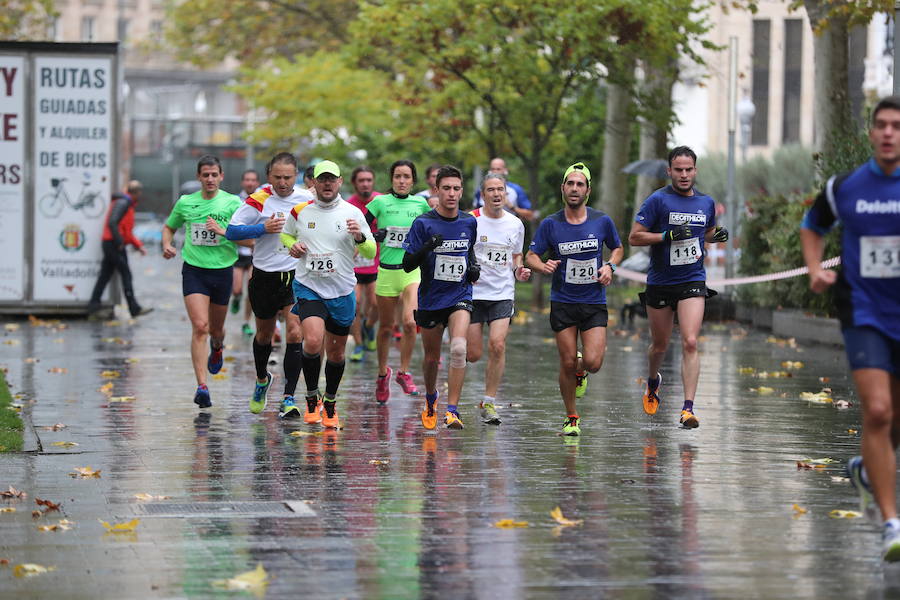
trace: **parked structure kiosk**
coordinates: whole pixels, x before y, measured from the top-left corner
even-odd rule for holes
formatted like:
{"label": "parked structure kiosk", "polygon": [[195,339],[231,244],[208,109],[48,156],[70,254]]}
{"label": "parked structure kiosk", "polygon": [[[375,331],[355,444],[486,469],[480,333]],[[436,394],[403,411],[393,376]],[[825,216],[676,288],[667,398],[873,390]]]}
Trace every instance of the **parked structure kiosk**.
{"label": "parked structure kiosk", "polygon": [[117,43],[0,42],[0,231],[0,313],[83,314],[99,271],[103,225],[112,192],[119,188],[120,93],[121,77]]}

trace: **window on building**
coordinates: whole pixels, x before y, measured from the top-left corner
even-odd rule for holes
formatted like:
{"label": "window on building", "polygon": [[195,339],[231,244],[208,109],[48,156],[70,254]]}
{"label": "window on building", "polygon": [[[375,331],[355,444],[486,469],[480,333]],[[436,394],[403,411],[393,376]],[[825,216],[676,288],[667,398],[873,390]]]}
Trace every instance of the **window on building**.
{"label": "window on building", "polygon": [[752,123],[751,145],[768,145],[770,55],[771,23],[768,19],[753,20],[752,38],[752,100],[755,106],[755,112]]}
{"label": "window on building", "polygon": [[849,99],[851,110],[851,115],[855,123],[863,129],[865,126],[865,95],[863,89],[865,77],[865,63],[867,51],[867,28],[863,26],[856,26],[851,29],[849,33],[848,80]]}
{"label": "window on building", "polygon": [[162,36],[163,30],[163,24],[162,20],[152,20],[150,24],[150,34],[153,39],[158,39]]}
{"label": "window on building", "polygon": [[81,40],[89,42],[95,40],[96,34],[95,30],[96,26],[95,18],[91,16],[83,16],[81,22]]}
{"label": "window on building", "polygon": [[784,24],[784,44],[783,117],[782,143],[800,142],[800,124],[802,81],[802,55],[804,26],[801,19],[785,19]]}

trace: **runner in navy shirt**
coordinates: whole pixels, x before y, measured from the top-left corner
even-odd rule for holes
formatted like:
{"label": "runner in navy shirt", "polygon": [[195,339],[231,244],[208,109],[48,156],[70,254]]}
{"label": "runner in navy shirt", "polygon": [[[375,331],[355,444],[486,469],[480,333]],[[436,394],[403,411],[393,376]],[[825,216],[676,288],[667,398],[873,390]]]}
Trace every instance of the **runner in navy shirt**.
{"label": "runner in navy shirt", "polygon": [[[874,518],[878,508],[884,521],[882,538],[884,561],[900,561],[900,521],[897,517],[895,490],[896,480],[896,450],[900,437],[895,434],[900,427],[900,292],[900,95],[882,99],[874,108],[869,136],[874,148],[874,158],[850,173],[830,178],[804,219],[800,234],[812,290],[819,293],[835,284],[835,298],[851,370],[862,403],[863,423],[862,454],[849,460],[847,466],[848,475],[860,494],[863,511]],[[842,224],[841,272],[821,268],[824,249],[824,236],[839,220]]]}
{"label": "runner in navy shirt", "polygon": [[472,283],[478,279],[480,272],[474,252],[477,229],[476,218],[469,214],[459,212],[458,204],[462,194],[462,175],[458,169],[449,165],[440,168],[437,173],[438,204],[435,209],[418,217],[414,220],[404,243],[403,269],[408,273],[421,266],[421,282],[418,293],[418,308],[415,313],[416,322],[421,328],[424,355],[423,372],[426,388],[426,402],[421,416],[423,425],[427,430],[436,428],[437,377],[444,327],[450,327],[450,361],[448,375],[448,404],[444,419],[447,429],[463,429],[463,424],[457,410],[465,373],[466,361],[466,336],[472,309]]}
{"label": "runner in navy shirt", "polygon": [[[585,389],[586,372],[595,373],[601,368],[606,348],[606,327],[608,319],[605,296],[605,286],[611,283],[614,271],[623,254],[620,240],[614,224],[608,215],[585,206],[590,194],[591,173],[583,163],[577,163],[566,169],[561,187],[565,208],[542,221],[526,255],[526,265],[534,271],[552,275],[550,324],[555,333],[560,361],[559,384],[567,415],[562,435],[580,436],[580,421],[576,408],[577,388]],[[603,245],[611,250],[609,262],[603,263]],[[582,340],[583,356],[576,350],[579,332]],[[541,257],[546,252],[549,256],[545,262]]]}
{"label": "runner in navy shirt", "polygon": [[682,379],[685,398],[679,421],[687,429],[700,426],[693,407],[699,376],[699,357],[697,341],[702,324],[706,298],[716,293],[705,286],[706,274],[703,265],[706,242],[725,242],[728,238],[727,229],[715,225],[715,207],[713,199],[693,188],[696,175],[696,155],[689,147],[681,146],[671,150],[668,160],[671,184],[652,193],[641,206],[629,236],[631,246],[650,246],[651,263],[647,279],[647,289],[640,297],[647,309],[651,338],[648,354],[649,364],[647,388],[643,396],[643,408],[648,415],[656,414],[659,404],[660,368],[672,333],[676,311],[682,342]]}

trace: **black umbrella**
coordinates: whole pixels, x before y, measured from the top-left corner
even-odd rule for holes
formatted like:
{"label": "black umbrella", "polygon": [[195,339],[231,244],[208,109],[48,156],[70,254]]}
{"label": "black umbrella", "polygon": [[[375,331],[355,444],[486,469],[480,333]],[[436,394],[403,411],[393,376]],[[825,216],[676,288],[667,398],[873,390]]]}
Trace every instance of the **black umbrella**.
{"label": "black umbrella", "polygon": [[653,178],[660,179],[668,179],[667,169],[668,165],[667,160],[661,159],[645,159],[632,162],[626,165],[622,170],[624,172]]}

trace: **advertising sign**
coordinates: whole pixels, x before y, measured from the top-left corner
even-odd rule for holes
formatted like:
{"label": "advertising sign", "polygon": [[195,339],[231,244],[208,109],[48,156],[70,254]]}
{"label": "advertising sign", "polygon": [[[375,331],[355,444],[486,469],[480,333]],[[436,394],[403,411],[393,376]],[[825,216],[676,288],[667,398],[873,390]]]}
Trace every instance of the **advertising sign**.
{"label": "advertising sign", "polygon": [[24,166],[26,130],[24,113],[26,92],[25,58],[21,56],[0,55],[0,227],[3,233],[0,237],[0,286],[0,300],[16,301],[24,299],[25,273],[24,241],[25,231],[25,177]]}

